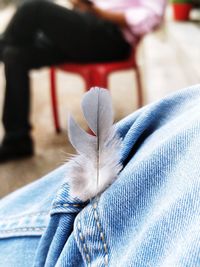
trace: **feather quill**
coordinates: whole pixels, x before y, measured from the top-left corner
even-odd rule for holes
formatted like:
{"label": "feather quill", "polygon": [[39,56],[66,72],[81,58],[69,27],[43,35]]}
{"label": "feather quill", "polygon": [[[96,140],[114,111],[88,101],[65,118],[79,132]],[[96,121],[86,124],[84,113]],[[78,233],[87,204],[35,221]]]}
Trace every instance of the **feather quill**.
{"label": "feather quill", "polygon": [[119,137],[117,136],[115,128],[113,125],[113,112],[111,98],[108,90],[95,87],[93,88],[84,95],[82,102],[82,111],[90,129],[94,132],[95,136],[88,133],[78,126],[74,120],[70,115],[68,122],[68,130],[69,140],[78,153],[78,155],[72,157],[69,162],[68,169],[69,170],[67,179],[70,186],[70,192],[73,197],[76,197],[83,201],[88,200],[103,192],[117,177],[122,167],[120,163],[120,153],[121,141]]}

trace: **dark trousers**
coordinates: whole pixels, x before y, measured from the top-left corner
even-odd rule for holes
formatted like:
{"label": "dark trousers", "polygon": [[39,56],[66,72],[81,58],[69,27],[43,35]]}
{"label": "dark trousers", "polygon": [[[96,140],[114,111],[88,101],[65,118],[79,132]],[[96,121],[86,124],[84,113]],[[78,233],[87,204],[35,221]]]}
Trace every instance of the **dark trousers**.
{"label": "dark trousers", "polygon": [[70,10],[47,1],[41,1],[35,0],[24,3],[17,11],[10,22],[5,32],[5,38],[7,45],[4,50],[3,59],[5,66],[6,86],[6,90],[3,114],[3,122],[6,135],[15,136],[25,135],[29,132],[31,127],[29,120],[30,100],[29,77],[29,70],[64,62],[95,62],[116,60],[126,58],[130,52],[130,46],[124,39],[121,32],[118,27],[114,24],[96,17],[92,14]]}

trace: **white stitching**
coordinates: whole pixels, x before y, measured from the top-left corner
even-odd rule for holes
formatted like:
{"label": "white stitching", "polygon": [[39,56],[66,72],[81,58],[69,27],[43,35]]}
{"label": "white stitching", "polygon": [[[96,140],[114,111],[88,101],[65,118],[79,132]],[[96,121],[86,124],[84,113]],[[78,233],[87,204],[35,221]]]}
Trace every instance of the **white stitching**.
{"label": "white stitching", "polygon": [[27,217],[32,217],[37,216],[48,215],[49,213],[49,211],[40,211],[42,212],[28,213],[22,215],[9,217],[8,218],[0,217],[0,220],[5,221],[11,221],[13,220],[22,218]]}
{"label": "white stitching", "polygon": [[46,226],[42,227],[26,227],[18,228],[7,230],[0,230],[0,233],[10,233],[14,232],[12,233],[19,232],[24,232],[33,231],[38,232],[42,230],[42,231],[46,229]]}
{"label": "white stitching", "polygon": [[100,237],[102,242],[105,255],[104,258],[104,262],[105,266],[108,266],[108,247],[106,243],[105,236],[102,230],[102,228],[99,220],[99,216],[97,210],[97,208],[98,204],[96,199],[96,203],[95,201],[92,206],[93,206],[94,212],[94,216],[97,226],[98,229],[100,233]]}
{"label": "white stitching", "polygon": [[76,204],[68,203],[65,203],[61,204],[57,204],[53,205],[53,208],[56,208],[59,207],[57,208],[62,207],[85,207],[85,204]]}
{"label": "white stitching", "polygon": [[84,252],[85,252],[85,257],[88,265],[90,265],[91,260],[90,259],[89,252],[88,254],[88,249],[86,245],[84,237],[81,231],[81,226],[80,219],[77,224],[77,226],[79,234],[78,234],[82,244]]}

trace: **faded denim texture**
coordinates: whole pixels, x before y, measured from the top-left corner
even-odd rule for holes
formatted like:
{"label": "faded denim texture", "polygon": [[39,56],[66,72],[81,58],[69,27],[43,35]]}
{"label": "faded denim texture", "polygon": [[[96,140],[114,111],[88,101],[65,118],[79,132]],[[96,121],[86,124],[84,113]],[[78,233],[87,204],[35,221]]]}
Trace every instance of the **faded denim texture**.
{"label": "faded denim texture", "polygon": [[180,91],[146,107],[142,108],[118,123],[118,131],[123,139],[122,160],[124,167],[116,181],[98,198],[93,199],[90,203],[84,203],[69,197],[69,189],[65,179],[67,175],[67,164],[63,166],[39,180],[19,190],[0,201],[0,266],[5,267],[55,267],[79,267],[86,266],[97,267],[101,266],[124,267],[200,267],[200,86],[195,86]]}

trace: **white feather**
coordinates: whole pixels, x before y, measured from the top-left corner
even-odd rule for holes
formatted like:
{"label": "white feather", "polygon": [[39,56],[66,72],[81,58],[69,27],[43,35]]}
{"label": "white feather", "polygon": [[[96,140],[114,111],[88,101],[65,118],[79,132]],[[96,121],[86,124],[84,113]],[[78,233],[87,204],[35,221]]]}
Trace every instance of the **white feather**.
{"label": "white feather", "polygon": [[79,155],[72,157],[68,165],[69,169],[67,180],[70,186],[70,192],[73,197],[76,197],[83,201],[90,199],[101,193],[116,179],[121,168],[120,159],[120,152],[121,142],[112,124],[113,122],[113,115],[111,99],[109,92],[105,89],[93,88],[88,92],[86,93],[83,99],[82,104],[83,113],[90,128],[96,135],[96,136],[91,135],[82,130],[70,116],[68,126],[69,139],[71,143],[79,154]]}

